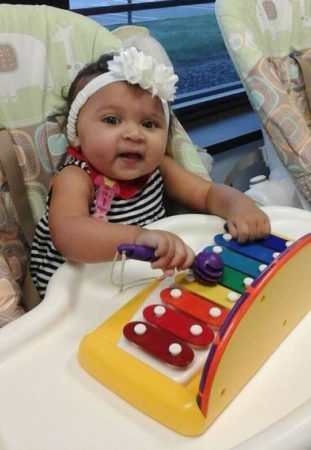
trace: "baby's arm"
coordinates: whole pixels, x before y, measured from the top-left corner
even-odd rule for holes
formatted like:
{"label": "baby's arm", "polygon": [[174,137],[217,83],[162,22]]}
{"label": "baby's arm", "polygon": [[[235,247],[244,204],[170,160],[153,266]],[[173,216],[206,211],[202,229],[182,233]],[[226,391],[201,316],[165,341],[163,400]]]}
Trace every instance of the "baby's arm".
{"label": "baby's arm", "polygon": [[209,190],[206,200],[207,208],[222,217],[226,218],[228,226],[229,233],[241,243],[247,240],[254,240],[269,236],[270,230],[270,223],[268,217],[262,210],[257,207],[251,199],[236,189],[223,185],[212,184]]}
{"label": "baby's arm", "polygon": [[49,215],[49,224],[52,241],[57,250],[63,255],[65,259],[77,262],[93,262],[112,261],[118,246],[122,243],[134,243],[148,245],[155,249],[155,254],[158,258],[151,267],[166,270],[177,268],[183,269],[190,266],[194,258],[194,254],[179,237],[171,233],[163,231],[154,231],[136,226],[110,223],[93,217],[89,215],[89,208],[93,201],[93,187],[89,177],[83,170],[77,167],[71,166],[64,169],[54,178]]}
{"label": "baby's arm", "polygon": [[194,209],[199,212],[205,212],[222,217],[227,220],[229,231],[239,242],[244,242],[248,240],[258,239],[267,236],[270,232],[270,224],[267,215],[254,204],[252,200],[238,190],[228,186],[215,184],[187,171],[169,157],[165,157],[161,166],[161,172],[164,179],[165,189],[168,195],[186,206]]}

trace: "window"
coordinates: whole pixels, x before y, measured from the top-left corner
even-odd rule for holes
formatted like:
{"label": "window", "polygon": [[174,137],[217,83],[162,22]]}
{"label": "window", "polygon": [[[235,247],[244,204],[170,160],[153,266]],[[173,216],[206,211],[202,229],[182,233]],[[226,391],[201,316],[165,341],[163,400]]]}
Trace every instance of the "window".
{"label": "window", "polygon": [[132,24],[147,27],[155,38],[159,40],[168,52],[179,78],[178,93],[174,106],[178,109],[198,114],[207,105],[211,111],[224,108],[232,101],[245,102],[245,95],[238,77],[226,49],[219,29],[216,20],[214,8],[214,1],[209,0],[201,1],[188,1],[164,0],[160,1],[144,0],[70,0],[70,9],[83,14],[87,15],[109,29],[115,28],[122,25]]}

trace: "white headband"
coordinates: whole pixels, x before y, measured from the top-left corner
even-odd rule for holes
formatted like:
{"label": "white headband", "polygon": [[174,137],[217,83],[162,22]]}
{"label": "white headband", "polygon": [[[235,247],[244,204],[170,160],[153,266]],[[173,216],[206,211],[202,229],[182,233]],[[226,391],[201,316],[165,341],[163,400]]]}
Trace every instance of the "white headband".
{"label": "white headband", "polygon": [[153,96],[157,96],[161,99],[167,125],[168,127],[170,116],[168,101],[173,101],[176,90],[175,85],[179,78],[174,73],[173,68],[157,62],[153,57],[145,55],[142,51],[138,51],[134,46],[121,51],[108,62],[108,67],[109,71],[98,76],[92,79],[77,95],[71,106],[68,117],[67,132],[69,141],[73,142],[77,136],[76,131],[76,124],[79,112],[90,96],[100,89],[111,83],[119,81],[126,81],[131,84],[139,84],[142,88],[151,92]]}

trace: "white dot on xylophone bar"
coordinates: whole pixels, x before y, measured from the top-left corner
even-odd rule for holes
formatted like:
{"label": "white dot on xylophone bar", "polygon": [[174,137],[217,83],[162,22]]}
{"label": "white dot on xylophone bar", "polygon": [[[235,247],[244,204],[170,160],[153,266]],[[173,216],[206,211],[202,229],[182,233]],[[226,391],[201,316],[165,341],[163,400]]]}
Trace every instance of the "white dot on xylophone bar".
{"label": "white dot on xylophone bar", "polygon": [[241,296],[237,293],[232,291],[228,293],[227,298],[228,300],[232,302],[236,302],[240,297]]}
{"label": "white dot on xylophone bar", "polygon": [[141,335],[145,334],[145,333],[147,329],[145,325],[140,323],[141,324],[136,324],[134,327],[134,331],[136,335]]}
{"label": "white dot on xylophone bar", "polygon": [[274,260],[275,259],[280,255],[280,252],[274,252],[272,256],[273,256]]}
{"label": "white dot on xylophone bar", "polygon": [[218,254],[222,253],[223,250],[221,246],[214,246],[213,249],[212,249],[214,253]]}
{"label": "white dot on xylophone bar", "polygon": [[243,281],[245,286],[247,287],[251,285],[254,280],[252,280],[254,279],[250,277],[246,277]]}
{"label": "white dot on xylophone bar", "polygon": [[225,241],[229,241],[233,239],[232,238],[231,234],[227,233],[225,233],[223,234],[223,238]]}
{"label": "white dot on xylophone bar", "polygon": [[260,264],[259,267],[259,271],[262,272],[267,268],[267,265],[265,264]]}
{"label": "white dot on xylophone bar", "polygon": [[212,307],[209,311],[209,313],[212,317],[216,318],[221,316],[222,312],[220,308],[216,307]]}
{"label": "white dot on xylophone bar", "polygon": [[171,343],[169,347],[169,351],[172,356],[177,356],[182,352],[182,348],[180,344],[176,343]]}
{"label": "white dot on xylophone bar", "polygon": [[195,324],[190,327],[190,333],[194,336],[198,336],[202,334],[203,333],[203,329],[202,326],[198,325],[199,324]]}
{"label": "white dot on xylophone bar", "polygon": [[293,241],[287,241],[285,244],[285,245],[287,248],[291,246],[293,243]]}
{"label": "white dot on xylophone bar", "polygon": [[178,298],[182,296],[182,292],[181,290],[177,288],[172,288],[174,289],[171,289],[170,293],[171,297],[176,298]]}
{"label": "white dot on xylophone bar", "polygon": [[161,317],[166,313],[166,309],[165,307],[161,305],[156,305],[158,306],[155,306],[153,311],[154,313],[157,317]]}

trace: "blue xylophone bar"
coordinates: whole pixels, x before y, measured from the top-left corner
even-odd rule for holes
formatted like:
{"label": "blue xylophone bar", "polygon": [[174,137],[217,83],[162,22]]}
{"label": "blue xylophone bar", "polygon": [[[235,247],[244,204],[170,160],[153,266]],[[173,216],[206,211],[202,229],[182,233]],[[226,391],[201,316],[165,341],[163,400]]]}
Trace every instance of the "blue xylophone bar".
{"label": "blue xylophone bar", "polygon": [[[227,234],[219,234],[214,237],[215,244],[226,247],[240,254],[257,260],[265,264],[270,264],[274,258],[275,250],[261,245],[256,241],[256,243],[248,242],[243,244],[239,244],[238,242],[233,239],[228,240],[225,238]],[[284,244],[284,245],[286,249],[286,244]]]}
{"label": "blue xylophone bar", "polygon": [[277,252],[281,253],[285,251],[287,247],[287,242],[289,241],[285,239],[278,236],[273,235],[269,235],[266,239],[259,240],[258,243],[263,246],[271,249]]}
{"label": "blue xylophone bar", "polygon": [[[247,275],[253,277],[257,277],[260,273],[260,267],[261,263],[259,261],[249,257],[244,256],[233,251],[223,246],[222,245],[220,255],[224,263],[224,265],[235,269],[246,274]],[[209,246],[204,249],[204,251],[213,251],[215,246]]]}
{"label": "blue xylophone bar", "polygon": [[[258,244],[271,249],[277,252],[281,253],[286,250],[288,240],[285,239],[279,236],[277,236],[272,234],[267,237],[267,238],[256,241]],[[225,224],[224,227],[226,233],[229,233],[227,224]]]}

